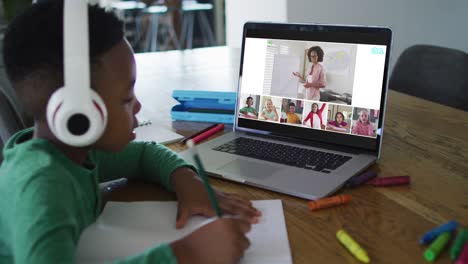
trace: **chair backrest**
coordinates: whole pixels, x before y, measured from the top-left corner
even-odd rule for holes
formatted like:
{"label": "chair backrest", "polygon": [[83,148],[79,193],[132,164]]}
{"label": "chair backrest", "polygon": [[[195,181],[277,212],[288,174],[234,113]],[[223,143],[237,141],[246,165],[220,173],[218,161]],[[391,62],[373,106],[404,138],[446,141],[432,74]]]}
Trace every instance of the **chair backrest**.
{"label": "chair backrest", "polygon": [[15,133],[20,130],[25,128],[25,125],[22,120],[20,116],[16,110],[13,106],[10,99],[6,96],[1,86],[0,89],[0,165],[3,160],[3,154],[2,152],[4,143]]}
{"label": "chair backrest", "polygon": [[427,45],[418,45],[407,48],[399,57],[394,67],[389,84],[389,88],[395,90],[442,104],[468,111],[468,54],[457,50],[446,48]]}

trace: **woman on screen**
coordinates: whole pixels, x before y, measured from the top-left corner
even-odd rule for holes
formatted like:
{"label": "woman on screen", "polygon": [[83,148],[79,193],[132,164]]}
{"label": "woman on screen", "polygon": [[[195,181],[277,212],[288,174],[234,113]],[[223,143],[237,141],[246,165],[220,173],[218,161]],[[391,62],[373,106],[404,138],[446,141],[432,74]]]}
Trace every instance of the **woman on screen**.
{"label": "woman on screen", "polygon": [[293,75],[299,78],[299,82],[304,83],[304,86],[307,100],[311,100],[320,101],[320,89],[326,87],[326,76],[324,68],[319,62],[323,62],[324,52],[320,46],[314,46],[309,49],[307,53],[308,59],[312,64],[312,66],[308,72],[306,77],[304,77],[298,72],[293,72]]}

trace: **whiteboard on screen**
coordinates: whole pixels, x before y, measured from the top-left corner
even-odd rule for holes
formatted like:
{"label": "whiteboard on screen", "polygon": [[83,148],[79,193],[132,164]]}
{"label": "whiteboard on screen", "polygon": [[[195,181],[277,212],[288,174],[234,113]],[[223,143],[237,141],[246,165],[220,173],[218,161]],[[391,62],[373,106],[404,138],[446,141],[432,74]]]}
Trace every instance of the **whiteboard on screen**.
{"label": "whiteboard on screen", "polygon": [[300,60],[299,56],[290,55],[276,54],[274,57],[273,69],[272,74],[271,95],[277,96],[290,97],[294,98],[297,97],[298,87],[298,78],[293,75],[293,72],[300,72]]}

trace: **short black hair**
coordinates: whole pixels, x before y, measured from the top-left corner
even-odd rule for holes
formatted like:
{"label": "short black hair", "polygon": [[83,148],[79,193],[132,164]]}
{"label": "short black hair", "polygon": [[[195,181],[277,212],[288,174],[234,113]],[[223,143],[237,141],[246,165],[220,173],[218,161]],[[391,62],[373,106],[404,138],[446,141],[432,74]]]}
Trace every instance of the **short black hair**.
{"label": "short black hair", "polygon": [[[56,0],[52,1],[43,1],[33,5],[11,21],[5,34],[3,42],[3,57],[8,77],[16,91],[20,100],[29,114],[37,114],[36,111],[44,111],[47,100],[54,91],[63,85],[63,0]],[[88,14],[89,26],[89,39],[90,61],[93,65],[98,62],[100,57],[124,39],[123,24],[115,15],[97,6],[89,6]],[[33,96],[39,98],[24,98]],[[33,104],[42,106],[29,106]]]}
{"label": "short black hair", "polygon": [[317,54],[318,58],[318,62],[322,62],[324,57],[324,53],[323,49],[319,46],[314,46],[310,48],[309,49],[307,55],[310,63],[311,61],[311,55],[312,51],[315,51]]}
{"label": "short black hair", "polygon": [[291,102],[289,103],[289,107],[294,106],[295,108],[295,103]]}
{"label": "short black hair", "polygon": [[253,100],[253,97],[249,96],[248,98],[247,96],[246,103],[249,99]]}

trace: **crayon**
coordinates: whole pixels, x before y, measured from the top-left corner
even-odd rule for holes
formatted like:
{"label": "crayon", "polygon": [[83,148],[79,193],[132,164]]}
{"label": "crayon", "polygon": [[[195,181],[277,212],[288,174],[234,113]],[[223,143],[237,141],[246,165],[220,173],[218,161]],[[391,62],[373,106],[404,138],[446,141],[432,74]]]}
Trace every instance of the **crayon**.
{"label": "crayon", "polygon": [[224,130],[224,124],[218,124],[218,125],[212,128],[211,129],[200,134],[191,139],[193,142],[195,144],[215,134],[220,131]]}
{"label": "crayon", "polygon": [[377,187],[395,186],[398,185],[405,185],[410,183],[410,177],[408,176],[392,176],[390,177],[376,178],[369,181],[366,183]]}
{"label": "crayon", "polygon": [[456,260],[462,250],[464,246],[468,241],[468,230],[464,229],[460,229],[460,230],[450,250],[450,257],[452,261]]}
{"label": "crayon", "polygon": [[205,132],[210,130],[219,125],[220,124],[214,124],[212,125],[211,125],[204,129],[195,133],[190,136],[189,136],[184,139],[183,139],[181,143],[184,144],[189,140]]}
{"label": "crayon", "polygon": [[316,210],[335,206],[347,203],[351,200],[351,196],[349,195],[337,195],[331,197],[319,199],[315,201],[310,201],[308,202],[308,206],[310,210]]}
{"label": "crayon", "polygon": [[367,263],[371,262],[365,250],[361,248],[361,246],[348,234],[342,229],[340,229],[336,234],[337,239],[349,250],[349,252],[362,262]]}
{"label": "crayon", "polygon": [[346,186],[352,188],[360,185],[368,181],[377,176],[377,173],[374,171],[369,171],[357,176],[353,177],[347,182]]}
{"label": "crayon", "polygon": [[454,230],[458,227],[458,223],[456,221],[452,220],[431,230],[426,233],[421,237],[419,242],[421,245],[430,243],[431,242],[438,236],[442,233],[445,232],[450,232]]}
{"label": "crayon", "polygon": [[451,233],[449,232],[445,232],[441,234],[435,239],[424,253],[423,255],[426,260],[430,262],[433,262],[437,257],[450,239],[451,235]]}
{"label": "crayon", "polygon": [[462,252],[455,263],[456,264],[468,264],[468,242],[464,247]]}

